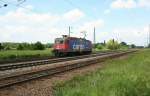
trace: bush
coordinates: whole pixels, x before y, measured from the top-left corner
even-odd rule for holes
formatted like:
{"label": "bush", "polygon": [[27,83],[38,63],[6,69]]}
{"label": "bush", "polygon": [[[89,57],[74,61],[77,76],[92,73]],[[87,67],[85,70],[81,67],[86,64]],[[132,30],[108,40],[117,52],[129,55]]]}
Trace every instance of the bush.
{"label": "bush", "polygon": [[4,48],[5,47],[1,44],[3,43],[0,43],[0,50],[3,50]]}
{"label": "bush", "polygon": [[128,46],[126,42],[121,42],[120,45],[123,46]]}
{"label": "bush", "polygon": [[4,44],[0,43],[0,50],[4,50],[2,49],[7,50],[15,49],[20,50],[44,50],[47,46],[47,48],[51,48],[52,46],[52,44],[47,44],[45,45],[40,42],[35,42],[37,43],[2,43]]}
{"label": "bush", "polygon": [[100,43],[93,44],[93,48],[102,49],[103,49],[104,46],[105,48],[105,42],[103,43],[104,42]]}
{"label": "bush", "polygon": [[136,45],[132,44],[129,46],[132,48],[136,48]]}
{"label": "bush", "polygon": [[44,46],[47,48],[52,48],[53,46],[53,44],[52,43],[48,43]]}
{"label": "bush", "polygon": [[22,43],[22,45],[25,51],[26,50],[33,50],[34,48],[34,44],[24,43]]}
{"label": "bush", "polygon": [[98,49],[102,49],[104,47],[100,44],[95,47]]}
{"label": "bush", "polygon": [[119,49],[120,46],[118,42],[113,39],[111,40],[109,40],[106,45],[108,49],[112,50],[116,50]]}
{"label": "bush", "polygon": [[7,46],[3,49],[6,50],[10,50],[12,49],[8,46]]}
{"label": "bush", "polygon": [[19,44],[17,48],[17,50],[23,50],[24,48],[22,44]]}
{"label": "bush", "polygon": [[13,59],[17,58],[17,55],[13,54],[12,54],[7,58]]}
{"label": "bush", "polygon": [[34,50],[44,50],[45,48],[45,46],[40,42],[38,42],[34,44]]}

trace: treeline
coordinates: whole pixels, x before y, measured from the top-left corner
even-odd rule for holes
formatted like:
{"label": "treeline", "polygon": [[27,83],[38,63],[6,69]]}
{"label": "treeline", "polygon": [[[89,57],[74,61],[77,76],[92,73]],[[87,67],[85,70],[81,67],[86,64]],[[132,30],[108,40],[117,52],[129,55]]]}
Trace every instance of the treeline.
{"label": "treeline", "polygon": [[[7,42],[5,43],[0,43],[0,50],[43,50],[47,48],[52,48],[53,44],[52,43],[44,44],[40,43],[42,42],[30,43],[15,43]],[[93,47],[98,50],[108,49],[113,50],[121,49],[136,48],[145,48],[142,46],[137,46],[133,44],[130,44],[130,45],[125,42],[123,42],[119,43],[119,42],[113,39],[112,39],[107,42],[98,43],[94,44],[94,45]]]}
{"label": "treeline", "polygon": [[144,46],[137,46],[134,44],[130,44],[130,45],[125,42],[123,42],[119,43],[119,42],[113,39],[112,39],[107,42],[104,41],[103,43],[96,43],[94,46],[94,48],[99,50],[106,49],[112,50],[123,49],[136,48],[144,48]]}
{"label": "treeline", "polygon": [[41,42],[31,43],[15,43],[8,42],[4,43],[0,43],[0,50],[43,50],[47,48],[50,48],[54,45],[50,43],[46,44],[42,44]]}

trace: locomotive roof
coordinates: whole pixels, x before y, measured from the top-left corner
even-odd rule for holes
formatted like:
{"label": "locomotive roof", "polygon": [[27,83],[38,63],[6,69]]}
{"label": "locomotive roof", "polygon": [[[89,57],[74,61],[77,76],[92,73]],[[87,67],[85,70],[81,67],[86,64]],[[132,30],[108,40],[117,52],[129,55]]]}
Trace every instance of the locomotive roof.
{"label": "locomotive roof", "polygon": [[91,42],[91,41],[84,38],[71,37],[65,36],[67,37],[57,38],[55,39],[77,39],[86,40]]}
{"label": "locomotive roof", "polygon": [[65,39],[80,39],[89,41],[91,41],[84,38],[82,38],[72,37],[68,37]]}

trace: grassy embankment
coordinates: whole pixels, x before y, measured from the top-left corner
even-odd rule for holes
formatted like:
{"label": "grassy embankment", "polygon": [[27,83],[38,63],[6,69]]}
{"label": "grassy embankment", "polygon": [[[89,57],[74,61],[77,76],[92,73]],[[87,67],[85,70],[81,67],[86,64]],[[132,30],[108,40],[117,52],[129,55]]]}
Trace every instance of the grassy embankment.
{"label": "grassy embankment", "polygon": [[138,52],[135,54],[130,55],[126,58],[122,60],[123,59],[115,60],[110,60],[105,62],[104,64],[106,64],[103,69],[98,70],[85,76],[80,76],[73,78],[73,80],[68,81],[62,84],[60,84],[56,85],[54,95],[57,96],[150,96],[150,50],[145,50]]}
{"label": "grassy embankment", "polygon": [[51,56],[52,56],[51,49],[47,49],[45,50],[24,50],[20,51],[16,50],[0,51],[0,60],[10,59],[21,58],[25,58],[36,57]]}
{"label": "grassy embankment", "polygon": [[[32,58],[36,57],[34,58],[41,57],[52,56],[53,54],[52,55],[52,50],[50,47],[49,49],[41,50],[10,50],[0,51],[0,61],[5,61],[15,59],[21,59]],[[96,49],[94,50],[92,51],[94,52],[98,52],[109,51],[111,50],[106,49],[102,49],[100,50]]]}
{"label": "grassy embankment", "polygon": [[[49,49],[41,50],[10,50],[0,51],[0,61],[2,61],[12,59],[10,60],[14,59],[18,58],[17,59],[25,58],[29,58],[36,57],[34,58],[39,57],[43,57],[50,56],[54,55],[52,54],[52,50],[50,47]],[[93,50],[93,52],[98,51],[103,51],[101,52],[105,51],[109,51],[107,50]]]}

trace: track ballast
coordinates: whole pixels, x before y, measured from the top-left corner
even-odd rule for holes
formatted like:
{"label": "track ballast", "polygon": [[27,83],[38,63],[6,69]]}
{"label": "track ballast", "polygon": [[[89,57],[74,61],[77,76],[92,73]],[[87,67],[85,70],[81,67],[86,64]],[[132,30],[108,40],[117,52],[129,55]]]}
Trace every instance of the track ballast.
{"label": "track ballast", "polygon": [[[5,78],[0,78],[0,88],[8,87],[9,86],[24,82],[35,79],[40,78],[42,77],[51,75],[59,73],[66,71],[67,71],[78,68],[85,66],[87,66],[91,64],[95,64],[96,63],[101,62],[109,58],[113,58],[118,57],[129,53],[136,52],[132,50],[133,51],[126,51],[112,52],[100,54],[89,56],[87,56],[83,58],[80,57],[80,60],[79,58],[77,59],[71,59],[67,61],[57,61],[57,63],[56,62],[49,68],[43,69],[32,72],[30,72],[22,74],[16,75],[18,74],[16,74],[12,76],[8,76]],[[53,65],[55,64],[59,64],[57,65]],[[64,60],[66,59],[61,59]]]}

